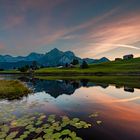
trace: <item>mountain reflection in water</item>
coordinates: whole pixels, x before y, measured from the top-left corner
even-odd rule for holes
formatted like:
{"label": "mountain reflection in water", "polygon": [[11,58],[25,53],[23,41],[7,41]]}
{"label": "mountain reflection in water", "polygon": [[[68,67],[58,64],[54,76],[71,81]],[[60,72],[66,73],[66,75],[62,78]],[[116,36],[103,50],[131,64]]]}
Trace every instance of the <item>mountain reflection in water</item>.
{"label": "mountain reflection in water", "polygon": [[[82,87],[86,87],[86,88],[90,87],[94,87],[99,86],[105,89],[105,88],[109,87],[109,84],[101,83],[92,83],[94,82],[87,80],[89,79],[77,80],[44,80],[35,78],[21,77],[17,79],[27,83],[28,86],[32,88],[34,92],[40,92],[44,91],[49,94],[53,97],[56,98],[61,95],[63,94],[70,95],[74,93],[76,89],[78,89]],[[124,91],[129,92],[134,92],[134,88],[126,86],[124,86]],[[116,88],[119,88],[121,87],[118,87],[116,84]]]}

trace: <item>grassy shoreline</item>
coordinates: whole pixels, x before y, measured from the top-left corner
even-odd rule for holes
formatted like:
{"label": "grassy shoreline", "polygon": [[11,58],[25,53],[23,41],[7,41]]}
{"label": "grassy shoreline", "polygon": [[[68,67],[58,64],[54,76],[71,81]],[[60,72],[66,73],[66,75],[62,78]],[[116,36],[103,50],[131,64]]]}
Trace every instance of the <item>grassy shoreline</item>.
{"label": "grassy shoreline", "polygon": [[39,79],[46,80],[85,80],[98,84],[110,84],[115,85],[119,87],[120,86],[126,86],[136,88],[140,88],[140,76],[70,76],[72,77],[68,76],[70,77],[66,76],[45,76],[47,77],[43,76],[36,76],[34,77]]}
{"label": "grassy shoreline", "polygon": [[18,99],[24,96],[28,95],[28,93],[32,92],[24,85],[19,81],[15,80],[0,80],[0,99],[6,99],[10,100],[14,99]]}
{"label": "grassy shoreline", "polygon": [[4,74],[11,75],[27,75],[42,76],[65,76],[63,77],[67,76],[65,77],[74,76],[140,76],[140,72],[107,72],[109,73],[105,72],[107,73],[103,72],[73,72],[69,71],[63,72],[65,71],[57,72],[49,72],[45,71],[47,72],[40,72],[30,73],[26,72],[22,73],[16,72],[18,73],[14,72],[15,73],[10,72],[6,73],[8,72],[0,72],[1,75],[6,75]]}

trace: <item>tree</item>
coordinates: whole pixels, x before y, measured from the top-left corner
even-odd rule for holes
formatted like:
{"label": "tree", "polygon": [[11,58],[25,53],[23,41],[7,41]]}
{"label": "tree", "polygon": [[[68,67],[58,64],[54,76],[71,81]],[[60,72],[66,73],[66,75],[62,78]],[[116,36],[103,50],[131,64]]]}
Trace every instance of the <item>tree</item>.
{"label": "tree", "polygon": [[73,59],[74,60],[70,63],[74,65],[80,64],[78,63],[80,62],[76,59]]}
{"label": "tree", "polygon": [[66,69],[68,67],[68,63],[66,63],[65,65]]}
{"label": "tree", "polygon": [[26,65],[17,69],[21,72],[27,72],[29,69],[29,65]]}
{"label": "tree", "polygon": [[38,69],[37,63],[38,62],[34,61],[33,60],[31,68],[34,70]]}
{"label": "tree", "polygon": [[44,68],[44,65],[41,65],[40,68]]}
{"label": "tree", "polygon": [[84,60],[81,65],[81,68],[84,69],[89,67],[86,61]]}

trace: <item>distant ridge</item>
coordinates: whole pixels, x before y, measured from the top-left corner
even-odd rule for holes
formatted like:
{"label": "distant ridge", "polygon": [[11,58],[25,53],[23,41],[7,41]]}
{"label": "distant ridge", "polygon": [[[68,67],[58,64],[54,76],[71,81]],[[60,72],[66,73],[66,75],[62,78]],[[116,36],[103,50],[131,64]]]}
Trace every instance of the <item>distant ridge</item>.
{"label": "distant ridge", "polygon": [[84,60],[89,64],[98,63],[107,62],[110,60],[105,57],[104,57],[100,59],[85,58],[83,59],[79,57],[76,56],[73,52],[69,51],[64,52],[56,48],[53,49],[45,54],[33,53],[35,52],[33,52],[26,56],[22,56],[14,57],[10,55],[0,55],[0,69],[13,69],[13,67],[19,67],[25,65],[29,65],[34,61],[35,61],[40,65],[53,67],[61,65],[65,65],[67,62],[68,64],[70,63],[74,60],[72,59],[77,59],[79,62],[80,63]]}

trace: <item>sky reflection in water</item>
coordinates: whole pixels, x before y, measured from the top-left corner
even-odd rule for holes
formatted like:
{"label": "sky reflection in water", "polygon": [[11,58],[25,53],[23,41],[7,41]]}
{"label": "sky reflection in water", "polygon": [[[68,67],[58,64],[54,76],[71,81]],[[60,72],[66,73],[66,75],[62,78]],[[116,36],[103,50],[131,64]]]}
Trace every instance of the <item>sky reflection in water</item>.
{"label": "sky reflection in water", "polygon": [[[33,82],[28,82],[26,83],[34,88],[35,93],[28,96],[19,101],[0,101],[0,105],[10,106],[11,105],[17,105],[14,112],[19,115],[38,111],[39,112],[43,112],[47,114],[67,115],[73,117],[79,117],[86,120],[88,115],[97,111],[98,111],[100,115],[99,117],[103,122],[102,126],[94,128],[87,132],[87,131],[82,133],[83,137],[86,140],[88,134],[88,138],[100,139],[105,138],[103,139],[124,140],[136,140],[140,139],[140,89],[134,89],[134,92],[129,92],[124,90],[124,88],[117,88],[113,86],[98,85],[94,83],[87,83],[87,87],[83,87],[83,85],[77,81],[79,85],[73,82],[75,81],[53,81],[37,80]],[[21,110],[22,106],[26,106],[22,112]],[[2,111],[2,106],[1,106],[0,111]]]}

